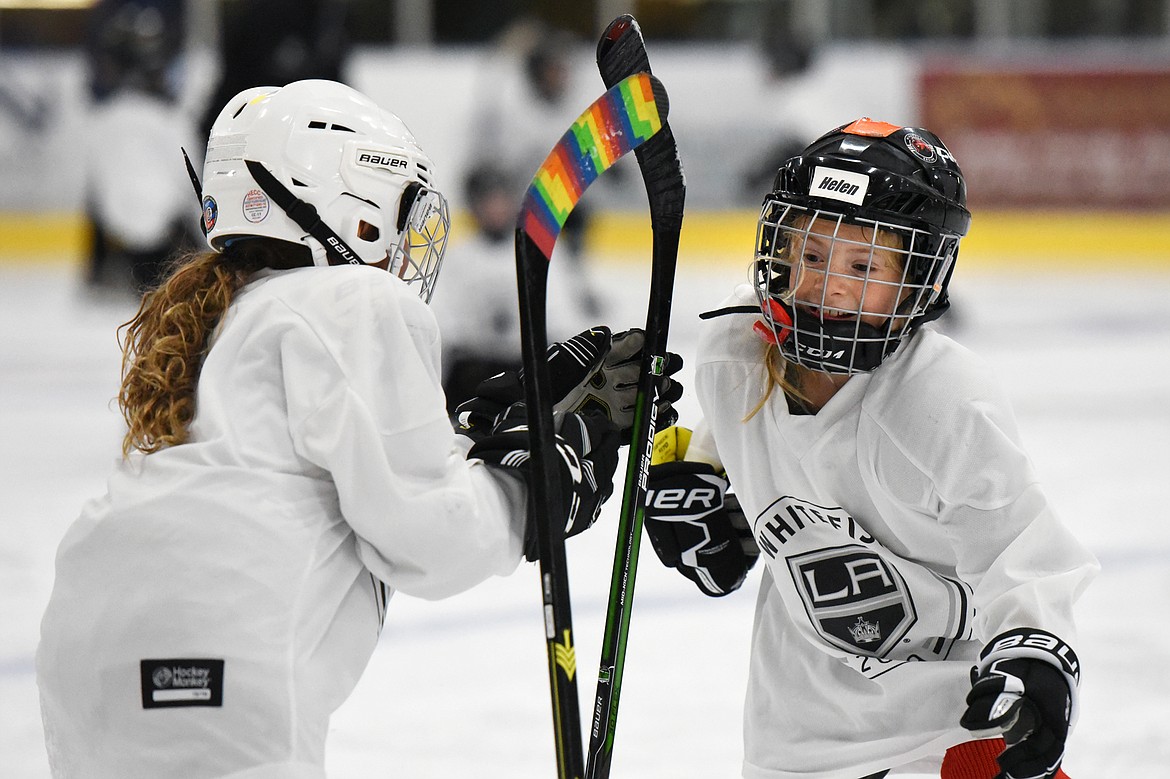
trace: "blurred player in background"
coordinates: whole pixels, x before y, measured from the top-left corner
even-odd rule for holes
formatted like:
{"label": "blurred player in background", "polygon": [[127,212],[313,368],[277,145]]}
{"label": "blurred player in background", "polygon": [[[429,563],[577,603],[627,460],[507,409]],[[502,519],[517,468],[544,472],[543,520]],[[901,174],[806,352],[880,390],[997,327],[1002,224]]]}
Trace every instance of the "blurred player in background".
{"label": "blurred player in background", "polygon": [[519,187],[503,168],[485,163],[470,171],[465,180],[464,199],[475,230],[471,237],[459,243],[447,261],[449,274],[443,288],[438,291],[431,303],[443,337],[443,385],[449,411],[453,414],[458,406],[473,397],[480,382],[504,370],[515,368],[521,361],[520,326],[514,239],[519,202],[516,196]]}
{"label": "blurred player in background", "polygon": [[757,605],[745,713],[745,776],[754,779],[872,779],[928,765],[945,779],[1049,779],[1059,776],[1066,740],[1077,715],[1079,672],[1072,605],[1097,571],[1096,561],[1056,518],[1022,446],[1008,398],[988,366],[929,324],[948,309],[948,284],[961,240],[969,225],[964,179],[948,148],[929,131],[862,119],[823,135],[780,168],[759,220],[753,283],[738,288],[719,310],[709,313],[698,347],[695,383],[704,418],[693,432],[674,427],[658,435],[645,526],[660,557],[714,597],[734,591],[760,556],[765,564]]}
{"label": "blurred player in background", "polygon": [[[483,74],[467,142],[473,159],[491,159],[520,188],[513,194],[518,204],[527,185],[556,141],[584,107],[595,98],[593,82],[583,82],[573,64],[581,43],[569,32],[529,19],[521,19],[504,32],[492,57],[484,63]],[[576,298],[593,319],[602,314],[602,300],[590,273],[583,246],[592,216],[591,197],[596,191],[591,188],[568,215],[557,244],[557,263],[561,274],[571,277]],[[621,180],[623,166],[615,165],[598,185],[602,188]]]}
{"label": "blurred player in background", "polygon": [[250,87],[262,85],[284,85],[298,80],[319,79],[344,82],[344,71],[348,53],[346,27],[349,10],[348,0],[247,0],[243,2],[222,2],[219,9],[220,76],[201,122],[201,130],[206,137],[222,106],[234,95]]}
{"label": "blurred player in background", "polygon": [[190,210],[190,186],[181,164],[183,147],[190,149],[197,143],[198,133],[194,114],[184,100],[183,45],[184,6],[177,0],[106,0],[94,7],[88,42],[89,73],[91,102],[87,110],[84,154],[82,161],[85,209],[91,231],[87,281],[92,287],[142,291],[158,283],[166,259],[178,249],[193,249],[199,237]]}
{"label": "blurred player in background", "polygon": [[[527,436],[523,404],[508,404],[458,435],[451,428],[440,383],[440,332],[427,304],[440,270],[449,219],[445,200],[433,184],[433,164],[398,117],[340,83],[316,80],[246,90],[227,102],[211,130],[202,179],[203,223],[210,250],[183,258],[126,325],[120,406],[129,427],[106,495],[87,504],[59,547],[53,593],[43,619],[36,665],[48,751],[55,777],[321,777],[329,716],[349,695],[374,650],[393,591],[436,600],[453,595],[534,556],[535,533],[526,518]],[[562,469],[561,514],[548,517],[572,535],[589,527],[612,488],[620,430],[604,411],[633,404],[634,391],[607,379],[610,331],[599,327],[550,350],[550,370],[561,376],[557,451]],[[575,413],[586,394],[593,410]]]}
{"label": "blurred player in background", "polygon": [[[453,413],[458,406],[478,394],[477,384],[499,372],[516,368],[521,362],[521,343],[515,248],[516,216],[520,206],[521,186],[505,167],[486,162],[467,173],[463,196],[474,230],[470,237],[455,241],[445,262],[448,272],[431,303],[443,337],[443,386],[449,410]],[[595,313],[572,282],[574,277],[564,272],[563,264],[554,263],[549,272],[548,300],[556,302],[548,307],[546,329],[549,339],[565,339],[591,322]]]}

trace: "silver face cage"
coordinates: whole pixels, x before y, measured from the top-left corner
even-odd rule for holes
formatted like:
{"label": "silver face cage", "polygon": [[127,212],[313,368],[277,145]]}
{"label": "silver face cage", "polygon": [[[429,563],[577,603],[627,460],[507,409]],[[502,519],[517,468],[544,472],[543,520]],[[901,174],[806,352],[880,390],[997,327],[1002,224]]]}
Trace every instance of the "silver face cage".
{"label": "silver face cage", "polygon": [[446,248],[451,221],[448,203],[441,193],[428,189],[422,189],[416,198],[407,217],[399,242],[390,250],[390,270],[409,285],[418,284],[418,294],[423,301],[429,303],[434,293]]}
{"label": "silver face cage", "polygon": [[[765,201],[758,224],[753,280],[764,319],[756,328],[766,340],[777,345],[786,359],[816,371],[838,374],[855,374],[873,371],[921,321],[929,321],[942,312],[944,286],[957,253],[959,236],[820,210],[770,197]],[[829,298],[832,289],[849,291]]]}

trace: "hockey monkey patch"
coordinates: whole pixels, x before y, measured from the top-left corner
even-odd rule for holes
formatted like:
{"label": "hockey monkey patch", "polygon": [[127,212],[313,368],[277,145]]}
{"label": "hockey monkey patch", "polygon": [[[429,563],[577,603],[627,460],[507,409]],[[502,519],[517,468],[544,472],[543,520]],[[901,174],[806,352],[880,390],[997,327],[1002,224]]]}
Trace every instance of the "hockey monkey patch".
{"label": "hockey monkey patch", "polygon": [[221,707],[223,700],[224,660],[220,659],[145,659],[140,661],[141,690],[142,704],[144,709],[204,706]]}

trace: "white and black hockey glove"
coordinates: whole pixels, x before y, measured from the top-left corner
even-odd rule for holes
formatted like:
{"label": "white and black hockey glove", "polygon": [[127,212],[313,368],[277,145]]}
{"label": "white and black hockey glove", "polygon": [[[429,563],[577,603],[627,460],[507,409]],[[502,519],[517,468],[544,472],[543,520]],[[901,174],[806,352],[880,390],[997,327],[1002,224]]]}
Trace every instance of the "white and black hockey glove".
{"label": "white and black hockey glove", "polygon": [[709,463],[682,461],[690,434],[685,428],[671,427],[656,434],[647,485],[647,506],[643,523],[657,555],[664,564],[677,570],[696,584],[708,596],[723,596],[739,588],[759,556],[759,550],[736,497],[728,491],[729,481]]}
{"label": "white and black hockey glove", "polygon": [[[560,419],[555,444],[560,466],[561,512],[558,517],[537,517],[538,520],[563,522],[565,539],[584,531],[596,521],[602,505],[613,493],[613,479],[618,459],[618,433],[612,422],[599,414],[566,412]],[[522,402],[509,407],[499,419],[490,435],[483,437],[472,446],[467,456],[497,466],[516,470],[527,480],[531,478],[529,439],[526,408]],[[525,533],[524,554],[528,561],[538,560],[536,529],[531,516]]]}
{"label": "white and black hockey glove", "polygon": [[1036,628],[1020,628],[1003,633],[988,643],[981,653],[978,665],[972,669],[972,689],[967,697],[967,707],[960,724],[979,738],[1003,734],[1007,747],[997,759],[1002,771],[996,779],[1053,779],[1060,768],[1068,735],[1075,720],[1079,677],[1079,661],[1070,646],[1050,633]]}
{"label": "white and black hockey glove", "polygon": [[[643,330],[633,329],[613,335],[607,326],[598,326],[582,332],[568,340],[551,344],[546,355],[551,383],[550,392],[556,413],[570,411],[578,413],[593,412],[602,414],[617,426],[623,444],[629,444],[645,337]],[[522,371],[506,371],[481,382],[476,388],[474,397],[457,407],[456,416],[459,432],[477,439],[492,429],[500,414],[511,405],[524,400]],[[682,396],[683,387],[671,377],[682,367],[682,357],[668,352],[662,374],[657,381],[657,419],[659,429],[673,424],[677,416],[672,404]]]}

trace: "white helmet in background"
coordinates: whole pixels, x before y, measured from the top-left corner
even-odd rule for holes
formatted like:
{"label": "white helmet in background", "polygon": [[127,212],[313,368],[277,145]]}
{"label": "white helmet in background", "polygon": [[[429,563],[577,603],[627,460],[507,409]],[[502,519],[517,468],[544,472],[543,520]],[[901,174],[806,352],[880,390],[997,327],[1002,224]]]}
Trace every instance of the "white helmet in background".
{"label": "white helmet in background", "polygon": [[237,94],[222,110],[210,130],[202,180],[203,227],[209,247],[220,252],[235,238],[266,237],[307,245],[316,265],[373,264],[389,259],[389,270],[409,283],[420,283],[420,297],[430,300],[445,248],[450,219],[446,199],[432,187],[432,164],[401,119],[346,85],[326,80],[303,80],[280,87],[255,87]]}

